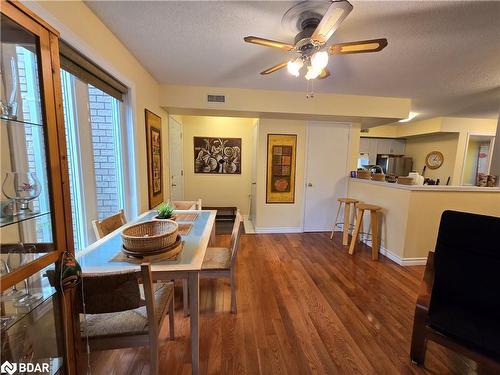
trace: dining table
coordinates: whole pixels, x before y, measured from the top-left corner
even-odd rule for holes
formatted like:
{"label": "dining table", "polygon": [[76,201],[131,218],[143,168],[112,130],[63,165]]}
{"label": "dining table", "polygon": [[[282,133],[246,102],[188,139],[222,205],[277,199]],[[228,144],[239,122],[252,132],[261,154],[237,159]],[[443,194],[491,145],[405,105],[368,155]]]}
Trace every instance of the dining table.
{"label": "dining table", "polygon": [[[192,374],[198,374],[199,370],[199,276],[207,247],[215,245],[215,222],[216,210],[177,210],[175,213],[179,224],[192,224],[187,234],[181,235],[184,247],[175,260],[155,260],[150,262],[153,281],[168,281],[178,279],[187,279],[189,302],[192,370]],[[140,263],[135,260],[129,260],[120,254],[123,247],[121,232],[125,227],[121,227],[100,239],[81,251],[77,253],[77,259],[80,264],[83,273],[102,273],[133,269],[140,270]],[[153,219],[158,214],[153,210],[144,213],[134,220],[128,222],[126,226]]]}

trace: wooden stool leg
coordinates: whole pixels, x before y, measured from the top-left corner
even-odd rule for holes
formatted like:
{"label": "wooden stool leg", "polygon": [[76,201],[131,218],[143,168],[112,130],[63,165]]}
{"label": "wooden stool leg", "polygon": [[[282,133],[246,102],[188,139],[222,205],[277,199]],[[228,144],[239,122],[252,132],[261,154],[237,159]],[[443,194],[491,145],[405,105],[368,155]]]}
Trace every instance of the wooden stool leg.
{"label": "wooden stool leg", "polygon": [[333,239],[334,234],[336,226],[337,221],[341,210],[342,202],[339,202],[339,206],[337,212],[336,217],[334,221],[332,230],[331,234],[330,239]]}
{"label": "wooden stool leg", "polygon": [[351,204],[349,203],[345,203],[344,217],[343,230],[343,237],[342,244],[347,247],[348,243],[349,228],[350,222],[350,208]]}
{"label": "wooden stool leg", "polygon": [[379,230],[378,215],[377,211],[370,211],[371,226],[372,236],[372,260],[378,260],[380,243],[379,234]]}
{"label": "wooden stool leg", "polygon": [[356,221],[356,223],[351,241],[350,247],[349,249],[349,253],[351,256],[354,252],[354,247],[355,247],[362,223],[363,216],[364,210],[358,209]]}

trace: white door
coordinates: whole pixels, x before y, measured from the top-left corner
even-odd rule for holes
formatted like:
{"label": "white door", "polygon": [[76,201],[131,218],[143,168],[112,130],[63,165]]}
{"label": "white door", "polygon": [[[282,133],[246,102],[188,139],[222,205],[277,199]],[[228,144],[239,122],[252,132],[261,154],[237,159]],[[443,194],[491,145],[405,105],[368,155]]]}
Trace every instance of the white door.
{"label": "white door", "polygon": [[184,200],[184,190],[183,185],[184,181],[183,176],[183,149],[182,128],[182,124],[177,121],[173,117],[169,116],[169,136],[170,182],[170,200]]}
{"label": "white door", "polygon": [[348,171],[348,149],[350,129],[350,124],[313,122],[308,124],[305,187],[305,205],[304,232],[325,231],[330,231],[337,211],[337,197],[346,196],[347,191]]}

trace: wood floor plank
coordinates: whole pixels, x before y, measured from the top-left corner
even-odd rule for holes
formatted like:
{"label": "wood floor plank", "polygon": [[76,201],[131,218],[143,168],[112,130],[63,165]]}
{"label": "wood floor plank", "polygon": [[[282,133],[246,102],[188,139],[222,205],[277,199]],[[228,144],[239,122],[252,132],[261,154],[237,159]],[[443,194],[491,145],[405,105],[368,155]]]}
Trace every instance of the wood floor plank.
{"label": "wood floor plank", "polygon": [[[429,344],[425,367],[418,367],[410,363],[409,351],[415,304],[424,266],[401,267],[382,255],[378,261],[372,261],[370,247],[359,243],[353,256],[348,254],[348,247],[342,245],[341,233],[337,232],[332,241],[326,233],[242,235],[237,265],[237,283],[238,315],[230,314],[230,289],[227,280],[200,280],[200,374],[446,374],[476,374],[477,370],[475,363],[434,343]],[[162,327],[159,353],[161,374],[191,374],[189,320],[182,314],[182,290],[179,284],[176,288],[175,341],[168,340],[168,327]],[[149,348],[130,348],[126,349],[91,353],[92,374],[149,374]],[[218,246],[228,246],[230,239],[228,235],[217,235]]]}

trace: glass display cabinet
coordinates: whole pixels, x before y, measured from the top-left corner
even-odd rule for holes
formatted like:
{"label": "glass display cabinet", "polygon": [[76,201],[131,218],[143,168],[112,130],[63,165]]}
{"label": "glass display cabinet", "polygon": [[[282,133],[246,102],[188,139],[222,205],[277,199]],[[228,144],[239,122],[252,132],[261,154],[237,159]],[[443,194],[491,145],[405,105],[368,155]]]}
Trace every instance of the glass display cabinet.
{"label": "glass display cabinet", "polygon": [[71,293],[59,291],[48,278],[64,250],[72,251],[71,219],[65,158],[64,127],[62,121],[59,70],[58,33],[18,3],[1,1],[0,107],[1,164],[0,177],[1,190],[0,211],[0,268],[1,362],[48,364],[51,373],[75,373],[73,355]]}

